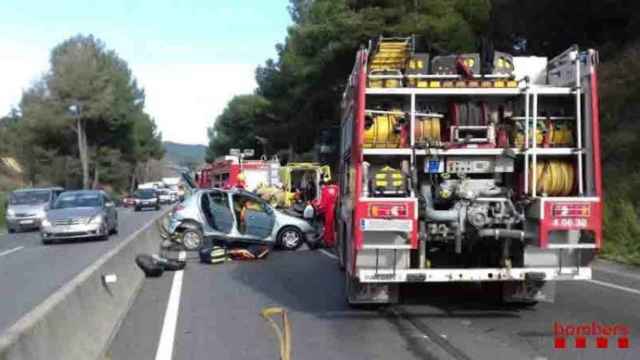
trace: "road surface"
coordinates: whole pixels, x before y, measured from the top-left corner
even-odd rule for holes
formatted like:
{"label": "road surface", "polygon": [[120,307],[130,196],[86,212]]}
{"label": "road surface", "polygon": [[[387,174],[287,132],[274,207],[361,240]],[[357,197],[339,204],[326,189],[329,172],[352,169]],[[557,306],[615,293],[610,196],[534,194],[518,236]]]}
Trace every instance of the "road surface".
{"label": "road surface", "polygon": [[126,209],[119,209],[119,234],[111,236],[108,241],[81,241],[61,243],[52,245],[42,245],[38,231],[13,234],[0,235],[0,333],[8,328],[22,316],[46,299],[50,295],[69,281],[76,275],[131,234],[153,219],[159,213],[154,211],[144,212],[136,212]]}
{"label": "road surface", "polygon": [[[640,351],[640,271],[600,262],[594,270],[594,282],[563,282],[557,286],[556,303],[540,303],[534,308],[522,308],[500,305],[488,300],[477,286],[424,286],[417,290],[402,290],[406,301],[399,305],[381,309],[351,309],[345,303],[343,276],[330,253],[323,251],[273,252],[267,260],[206,265],[191,261],[184,272],[165,275],[157,279],[147,279],[141,292],[125,320],[110,349],[110,359],[279,359],[275,333],[258,314],[266,306],[281,306],[289,311],[292,327],[293,359],[458,359],[637,359]],[[628,329],[629,349],[619,349],[616,336],[608,337],[607,349],[596,348],[596,337],[586,336],[585,349],[576,349],[573,336],[566,338],[565,349],[555,348],[554,326],[578,326],[583,324],[600,326],[619,325]]]}

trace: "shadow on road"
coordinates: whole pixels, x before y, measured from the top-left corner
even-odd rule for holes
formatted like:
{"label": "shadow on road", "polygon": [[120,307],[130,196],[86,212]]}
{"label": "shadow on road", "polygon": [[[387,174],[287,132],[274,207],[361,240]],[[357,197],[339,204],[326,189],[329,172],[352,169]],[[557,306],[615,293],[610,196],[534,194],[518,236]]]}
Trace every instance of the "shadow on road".
{"label": "shadow on road", "polygon": [[263,294],[274,301],[274,303],[289,309],[309,313],[329,313],[333,311],[343,311],[347,308],[345,304],[343,275],[338,269],[336,264],[319,253],[306,251],[286,252],[271,252],[268,258],[263,261],[247,262],[234,267],[231,276],[235,281]]}
{"label": "shadow on road", "polygon": [[[344,273],[339,270],[335,261],[315,251],[301,251],[297,252],[274,252],[265,261],[247,262],[234,267],[230,275],[234,280],[259,292],[273,300],[275,304],[294,310],[309,313],[324,317],[354,317],[361,318],[374,317],[379,318],[381,314],[376,307],[352,309],[346,304],[344,285]],[[488,291],[475,284],[413,284],[401,288],[402,305],[418,310],[414,316],[427,317],[484,317],[488,318],[503,317],[518,317],[520,311],[531,311],[520,307],[501,304],[497,301],[498,296],[492,291]]]}

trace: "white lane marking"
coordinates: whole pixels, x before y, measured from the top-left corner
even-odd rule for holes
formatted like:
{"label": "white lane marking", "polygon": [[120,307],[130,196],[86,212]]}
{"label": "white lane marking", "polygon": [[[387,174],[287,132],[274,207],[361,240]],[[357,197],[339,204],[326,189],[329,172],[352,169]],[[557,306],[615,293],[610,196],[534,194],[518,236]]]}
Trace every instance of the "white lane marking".
{"label": "white lane marking", "polygon": [[335,260],[338,260],[338,257],[335,255],[323,249],[318,250],[323,254]]}
{"label": "white lane marking", "polygon": [[638,295],[640,295],[640,290],[635,289],[618,285],[610,283],[592,279],[587,280],[587,281],[603,286],[619,290],[624,291]]}
{"label": "white lane marking", "polygon": [[0,253],[0,257],[3,256],[8,255],[12,253],[20,250],[24,248],[23,246],[19,246],[19,247],[14,248],[1,252]]}
{"label": "white lane marking", "polygon": [[[164,319],[160,338],[155,358],[155,360],[172,360],[175,335],[179,311],[181,293],[184,271],[180,270],[175,272],[174,275]],[[186,257],[186,253],[182,250],[179,254],[179,259],[183,261]]]}

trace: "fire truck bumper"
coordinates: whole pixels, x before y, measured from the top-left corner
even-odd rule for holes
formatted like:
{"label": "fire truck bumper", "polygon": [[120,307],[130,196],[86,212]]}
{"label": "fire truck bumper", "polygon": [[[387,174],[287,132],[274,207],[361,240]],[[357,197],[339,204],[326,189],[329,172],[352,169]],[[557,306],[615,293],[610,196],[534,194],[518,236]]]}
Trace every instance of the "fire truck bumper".
{"label": "fire truck bumper", "polygon": [[384,269],[358,269],[357,276],[362,283],[396,283],[419,282],[489,282],[512,281],[523,281],[533,279],[543,281],[584,280],[589,280],[592,276],[592,272],[590,267],[566,267],[562,268],[552,267],[534,267],[530,268],[489,268],[467,269],[406,269],[402,270]]}

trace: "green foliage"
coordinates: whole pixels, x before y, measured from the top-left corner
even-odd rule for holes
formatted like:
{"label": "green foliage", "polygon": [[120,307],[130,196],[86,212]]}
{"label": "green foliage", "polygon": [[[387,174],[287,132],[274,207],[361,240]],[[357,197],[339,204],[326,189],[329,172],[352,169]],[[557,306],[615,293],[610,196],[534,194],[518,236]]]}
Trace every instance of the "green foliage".
{"label": "green foliage", "polygon": [[290,0],[289,11],[295,24],[289,27],[284,43],[277,45],[278,59],[270,59],[256,70],[257,92],[261,100],[244,104],[259,108],[243,112],[256,114],[242,118],[235,116],[230,106],[209,131],[210,143],[207,160],[225,154],[229,147],[256,146],[252,138],[256,135],[266,138],[272,151],[291,149],[297,153],[304,153],[312,148],[321,130],[339,122],[339,105],[345,82],[353,66],[357,49],[379,35],[407,36],[414,34],[424,43],[445,51],[466,51],[475,49],[477,36],[485,31],[491,6],[489,0],[382,0],[376,1],[312,0]]}
{"label": "green foliage", "polygon": [[217,157],[228,154],[230,148],[239,148],[244,149],[248,148],[255,149],[257,155],[261,154],[261,148],[257,148],[256,131],[256,127],[262,124],[269,122],[268,108],[269,104],[267,100],[261,96],[253,95],[240,95],[234,97],[227,105],[222,114],[217,118],[214,126],[208,130],[210,142],[207,150],[206,157],[207,161],[211,161]]}
{"label": "green foliage", "polygon": [[640,194],[637,190],[640,185],[640,159],[637,155],[640,151],[640,142],[636,141],[640,133],[640,123],[636,120],[640,114],[640,45],[639,41],[640,25],[637,14],[640,9],[640,2],[628,0],[613,1],[587,0],[579,2],[546,0],[526,1],[494,0],[491,13],[492,37],[499,47],[508,48],[516,37],[526,38],[529,54],[554,56],[576,43],[583,49],[590,47],[596,48],[600,54],[601,63],[598,69],[600,97],[602,156],[605,189],[604,256],[620,261],[640,264],[640,228],[636,209],[640,203]]}
{"label": "green foliage", "polygon": [[183,144],[166,141],[163,144],[165,151],[165,159],[168,161],[178,165],[188,167],[192,164],[196,167],[205,162],[205,155],[207,150],[207,146],[199,145]]}
{"label": "green foliage", "polygon": [[640,225],[635,205],[627,199],[614,197],[607,200],[604,219],[604,235],[606,240],[604,243],[603,256],[610,259],[633,264],[640,265]]}
{"label": "green foliage", "polygon": [[[24,92],[19,109],[6,118],[0,136],[8,140],[0,150],[12,155],[18,160],[25,170],[25,179],[33,185],[56,184],[72,188],[82,186],[83,169],[78,158],[79,153],[86,154],[96,183],[104,182],[120,188],[126,188],[137,165],[153,159],[160,159],[164,154],[160,134],[153,119],[144,112],[144,91],[139,87],[126,62],[112,50],[108,50],[103,42],[91,36],[78,35],[63,42],[52,50],[50,58],[51,69],[30,88]],[[79,145],[79,132],[86,134],[86,148]],[[72,105],[78,110],[74,113],[70,111]],[[77,120],[82,123],[82,129],[78,128]]]}

